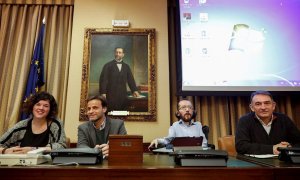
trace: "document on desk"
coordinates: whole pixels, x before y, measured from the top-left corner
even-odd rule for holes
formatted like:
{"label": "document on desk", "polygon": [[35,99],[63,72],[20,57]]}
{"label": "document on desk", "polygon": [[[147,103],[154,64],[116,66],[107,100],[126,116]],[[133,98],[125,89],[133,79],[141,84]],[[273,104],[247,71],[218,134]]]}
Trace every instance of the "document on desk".
{"label": "document on desk", "polygon": [[160,148],[152,150],[152,152],[157,153],[172,153],[173,151],[173,149],[167,149],[165,146],[164,148]]}
{"label": "document on desk", "polygon": [[130,98],[138,98],[136,99],[142,98],[146,98],[146,96],[142,95],[141,95],[137,97],[135,97],[131,95],[127,96]]}
{"label": "document on desk", "polygon": [[246,156],[257,158],[263,159],[264,158],[269,158],[278,157],[278,155],[270,154],[259,154],[261,155],[253,154],[243,154]]}

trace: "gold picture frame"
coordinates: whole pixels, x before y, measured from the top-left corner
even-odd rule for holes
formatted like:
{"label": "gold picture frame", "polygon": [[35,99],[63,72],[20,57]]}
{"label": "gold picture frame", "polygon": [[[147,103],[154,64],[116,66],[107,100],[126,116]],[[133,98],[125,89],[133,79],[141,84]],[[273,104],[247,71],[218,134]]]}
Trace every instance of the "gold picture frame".
{"label": "gold picture frame", "polygon": [[155,29],[119,28],[85,28],[84,41],[83,60],[82,71],[81,95],[80,104],[80,121],[86,121],[86,100],[89,96],[102,94],[100,93],[101,83],[100,78],[104,65],[114,61],[114,55],[115,49],[120,47],[124,50],[125,54],[122,61],[127,64],[130,68],[140,95],[138,98],[130,94],[132,90],[127,86],[126,90],[128,93],[126,110],[109,111],[108,116],[121,119],[128,121],[156,121],[156,80],[155,45]]}

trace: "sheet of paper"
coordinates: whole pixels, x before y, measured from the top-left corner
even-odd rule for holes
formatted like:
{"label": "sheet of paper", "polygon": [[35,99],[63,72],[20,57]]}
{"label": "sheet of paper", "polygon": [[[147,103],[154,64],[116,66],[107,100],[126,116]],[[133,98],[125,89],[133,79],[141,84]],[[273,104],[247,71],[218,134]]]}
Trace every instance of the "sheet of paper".
{"label": "sheet of paper", "polygon": [[141,95],[137,97],[135,97],[131,95],[129,95],[129,98],[145,98],[147,96]]}
{"label": "sheet of paper", "polygon": [[279,155],[269,154],[264,154],[260,155],[252,154],[245,154],[245,156],[253,157],[258,158],[269,158],[276,157]]}
{"label": "sheet of paper", "polygon": [[166,147],[162,148],[154,149],[153,152],[160,153],[171,153],[174,151],[171,149],[166,149]]}

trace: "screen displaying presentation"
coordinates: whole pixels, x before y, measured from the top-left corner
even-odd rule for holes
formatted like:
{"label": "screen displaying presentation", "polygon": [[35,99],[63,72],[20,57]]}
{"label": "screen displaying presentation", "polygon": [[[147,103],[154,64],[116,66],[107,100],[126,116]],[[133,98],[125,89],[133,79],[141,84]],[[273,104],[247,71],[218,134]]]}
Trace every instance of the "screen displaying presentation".
{"label": "screen displaying presentation", "polygon": [[299,18],[300,6],[300,0],[177,0],[177,8],[179,31],[179,44],[180,58],[179,68],[181,73],[177,79],[181,86],[181,91],[251,91],[260,89],[272,91],[300,91],[300,22]]}

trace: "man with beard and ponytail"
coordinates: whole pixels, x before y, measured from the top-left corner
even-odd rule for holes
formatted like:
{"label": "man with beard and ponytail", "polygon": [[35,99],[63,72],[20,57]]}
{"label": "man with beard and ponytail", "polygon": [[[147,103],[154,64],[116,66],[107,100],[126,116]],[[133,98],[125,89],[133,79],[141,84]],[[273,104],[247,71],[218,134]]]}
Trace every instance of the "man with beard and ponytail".
{"label": "man with beard and ponytail", "polygon": [[173,123],[171,127],[169,129],[169,133],[167,137],[161,138],[157,138],[152,141],[148,147],[149,149],[153,147],[157,148],[159,144],[159,146],[165,146],[170,143],[173,138],[174,140],[174,137],[198,137],[202,136],[203,138],[202,146],[207,148],[207,140],[202,130],[202,126],[200,122],[194,120],[195,115],[196,115],[192,104],[189,100],[183,99],[178,104],[176,115],[179,119],[179,121]]}
{"label": "man with beard and ponytail", "polygon": [[87,101],[87,110],[86,114],[88,117],[89,121],[79,125],[78,130],[78,137],[77,148],[85,148],[87,147],[100,149],[105,157],[109,157],[109,146],[108,139],[111,134],[115,135],[119,134],[120,135],[126,135],[127,133],[125,126],[123,121],[119,119],[112,119],[106,116],[107,112],[107,102],[104,96],[91,96]]}

